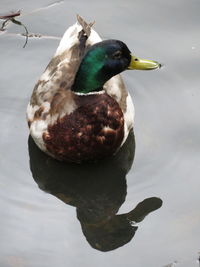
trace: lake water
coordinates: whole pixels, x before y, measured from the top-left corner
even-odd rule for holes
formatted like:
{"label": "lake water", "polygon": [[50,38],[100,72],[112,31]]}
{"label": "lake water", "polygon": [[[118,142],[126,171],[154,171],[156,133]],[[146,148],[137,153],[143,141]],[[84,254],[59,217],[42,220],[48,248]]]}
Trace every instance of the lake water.
{"label": "lake water", "polygon": [[[42,34],[42,38],[29,38],[27,46],[23,48],[25,37],[20,35],[25,30],[17,25],[9,24],[6,32],[0,33],[0,58],[1,62],[0,81],[0,200],[0,267],[101,267],[122,267],[164,267],[198,267],[200,252],[200,192],[200,119],[200,37],[199,33],[200,23],[200,2],[196,0],[175,0],[161,1],[157,0],[73,1],[68,0],[56,2],[47,1],[1,0],[1,13],[5,14],[11,11],[22,10],[22,16],[16,18],[27,26],[29,33]],[[25,117],[26,108],[34,85],[54,53],[65,29],[75,22],[78,13],[88,21],[96,20],[95,29],[105,39],[113,38],[123,40],[137,56],[156,60],[164,64],[162,69],[150,72],[128,71],[122,74],[127,87],[133,98],[136,111],[134,133],[130,135],[128,141],[117,156],[105,162],[81,166],[58,163],[41,153],[30,139]]]}

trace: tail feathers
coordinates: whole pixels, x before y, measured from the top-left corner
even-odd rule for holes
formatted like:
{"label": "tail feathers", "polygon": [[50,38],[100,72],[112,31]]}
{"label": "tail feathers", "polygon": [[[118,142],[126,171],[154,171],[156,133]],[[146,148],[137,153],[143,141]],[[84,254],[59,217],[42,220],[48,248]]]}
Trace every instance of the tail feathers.
{"label": "tail feathers", "polygon": [[95,21],[90,23],[87,23],[82,17],[77,14],[77,19],[78,23],[82,26],[83,30],[87,36],[88,37],[90,36],[91,32],[91,27],[94,25]]}

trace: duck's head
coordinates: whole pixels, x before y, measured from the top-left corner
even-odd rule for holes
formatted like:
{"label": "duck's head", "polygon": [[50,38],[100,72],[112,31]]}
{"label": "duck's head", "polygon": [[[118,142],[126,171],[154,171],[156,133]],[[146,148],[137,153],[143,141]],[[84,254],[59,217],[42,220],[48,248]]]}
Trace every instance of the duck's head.
{"label": "duck's head", "polygon": [[100,91],[107,80],[108,81],[112,77],[120,73],[125,70],[129,69],[134,70],[152,70],[160,67],[160,64],[158,62],[150,60],[144,60],[132,55],[126,44],[118,40],[107,40],[95,44],[87,51],[81,62],[80,66],[76,75],[74,84],[72,88],[73,91],[83,93],[88,93],[94,91]]}

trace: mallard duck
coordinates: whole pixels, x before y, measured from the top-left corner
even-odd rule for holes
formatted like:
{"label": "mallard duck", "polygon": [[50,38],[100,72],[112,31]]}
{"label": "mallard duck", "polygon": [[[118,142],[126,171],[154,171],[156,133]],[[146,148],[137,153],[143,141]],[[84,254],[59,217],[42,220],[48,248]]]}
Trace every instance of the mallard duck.
{"label": "mallard duck", "polygon": [[157,62],[149,60],[142,60],[132,55],[126,44],[118,40],[102,40],[92,27],[93,23],[87,23],[79,16],[77,16],[77,22],[67,30],[62,38],[55,54],[46,68],[44,72],[35,86],[27,110],[27,119],[31,135],[39,148],[51,156],[59,160],[79,163],[85,161],[93,161],[114,154],[123,144],[127,138],[129,131],[133,128],[134,116],[134,109],[132,100],[124,85],[123,81],[119,73],[127,69],[156,69],[161,65]]}

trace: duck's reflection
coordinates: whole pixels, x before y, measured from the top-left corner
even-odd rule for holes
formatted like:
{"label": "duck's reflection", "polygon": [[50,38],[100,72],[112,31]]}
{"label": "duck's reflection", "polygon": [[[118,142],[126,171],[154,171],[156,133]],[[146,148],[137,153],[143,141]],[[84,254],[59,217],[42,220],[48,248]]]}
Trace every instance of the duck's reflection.
{"label": "duck's reflection", "polygon": [[68,164],[57,161],[46,155],[38,149],[31,137],[29,137],[29,144],[30,166],[34,180],[36,181],[40,189],[52,194],[64,202],[77,208],[77,217],[81,224],[83,233],[91,246],[96,249],[103,251],[109,251],[117,248],[129,242],[133,237],[138,227],[135,223],[141,222],[147,214],[161,207],[162,203],[161,199],[154,197],[146,199],[141,202],[131,211],[125,214],[116,215],[120,207],[125,200],[127,187],[126,182],[126,175],[131,167],[134,159],[135,145],[134,134],[131,132],[126,142],[120,150],[115,156],[106,159],[97,163],[89,164]]}

